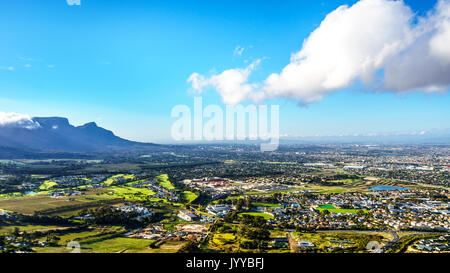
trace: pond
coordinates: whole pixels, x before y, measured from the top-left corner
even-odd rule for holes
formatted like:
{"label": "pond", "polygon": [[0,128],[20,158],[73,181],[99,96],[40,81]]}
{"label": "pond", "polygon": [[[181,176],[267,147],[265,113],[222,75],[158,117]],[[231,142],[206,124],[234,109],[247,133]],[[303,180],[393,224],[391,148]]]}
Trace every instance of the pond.
{"label": "pond", "polygon": [[401,187],[393,186],[383,185],[379,185],[381,186],[376,186],[369,189],[369,190],[374,191],[384,191],[405,190],[409,190],[411,189]]}

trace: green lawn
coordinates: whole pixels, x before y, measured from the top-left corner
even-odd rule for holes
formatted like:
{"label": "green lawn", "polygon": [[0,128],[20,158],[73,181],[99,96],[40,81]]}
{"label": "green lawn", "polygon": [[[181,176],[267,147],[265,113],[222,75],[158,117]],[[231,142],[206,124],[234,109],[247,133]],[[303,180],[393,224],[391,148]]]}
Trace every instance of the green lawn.
{"label": "green lawn", "polygon": [[262,217],[266,220],[269,220],[275,218],[271,215],[266,213],[250,212],[244,212],[246,213],[241,213],[238,215],[245,215],[258,216]]}
{"label": "green lawn", "polygon": [[[322,212],[326,210],[333,213],[347,213],[354,214],[358,213],[359,209],[342,209],[336,208],[332,205],[330,204],[326,204],[328,205],[323,205],[317,208],[320,212]],[[362,210],[366,213],[370,212],[367,210],[366,210]]]}

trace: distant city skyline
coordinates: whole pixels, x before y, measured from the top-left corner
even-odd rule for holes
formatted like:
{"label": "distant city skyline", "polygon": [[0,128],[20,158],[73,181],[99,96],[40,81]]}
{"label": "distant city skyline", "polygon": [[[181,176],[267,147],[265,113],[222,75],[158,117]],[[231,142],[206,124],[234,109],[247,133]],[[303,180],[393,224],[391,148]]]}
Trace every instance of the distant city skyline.
{"label": "distant city skyline", "polygon": [[295,137],[400,134],[418,134],[450,128],[450,50],[447,45],[450,40],[450,1],[390,1],[384,0],[276,1],[126,1],[81,1],[80,5],[68,5],[66,0],[51,1],[34,1],[16,0],[0,2],[0,31],[3,41],[0,45],[0,113],[0,125],[13,116],[4,113],[20,113],[19,117],[50,116],[67,117],[72,124],[79,125],[92,121],[122,137],[132,140],[163,143],[171,142],[170,128],[175,119],[170,116],[171,109],[178,104],[193,105],[194,96],[202,96],[205,105],[214,103],[225,108],[225,103],[260,103],[280,105],[280,133],[282,137]]}

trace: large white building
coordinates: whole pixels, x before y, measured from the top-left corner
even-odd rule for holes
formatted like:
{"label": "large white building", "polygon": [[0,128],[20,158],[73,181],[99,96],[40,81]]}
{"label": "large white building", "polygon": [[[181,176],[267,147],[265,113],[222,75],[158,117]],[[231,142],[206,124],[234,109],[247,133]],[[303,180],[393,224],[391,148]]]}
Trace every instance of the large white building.
{"label": "large white building", "polygon": [[207,211],[215,216],[223,217],[224,216],[229,213],[230,209],[230,207],[229,205],[219,204],[217,205],[211,205],[206,208]]}

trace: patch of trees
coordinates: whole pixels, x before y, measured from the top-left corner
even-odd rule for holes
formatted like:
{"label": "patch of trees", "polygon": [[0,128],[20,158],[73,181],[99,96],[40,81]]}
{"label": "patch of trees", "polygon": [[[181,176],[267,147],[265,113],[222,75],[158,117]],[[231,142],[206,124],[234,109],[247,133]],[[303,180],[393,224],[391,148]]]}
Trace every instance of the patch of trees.
{"label": "patch of trees", "polygon": [[200,250],[196,242],[192,241],[189,241],[176,252],[181,253],[199,253],[200,251]]}
{"label": "patch of trees", "polygon": [[270,237],[270,233],[266,227],[266,222],[263,217],[257,216],[247,215],[243,215],[241,219],[241,223],[238,229],[238,235],[245,240],[241,240],[240,245],[241,248],[250,249],[257,249],[261,250],[267,247],[267,241]]}
{"label": "patch of trees", "polygon": [[32,215],[22,215],[18,217],[21,222],[37,224],[54,225],[68,225],[72,224],[68,219],[58,216],[51,216],[39,214],[36,214]]}

